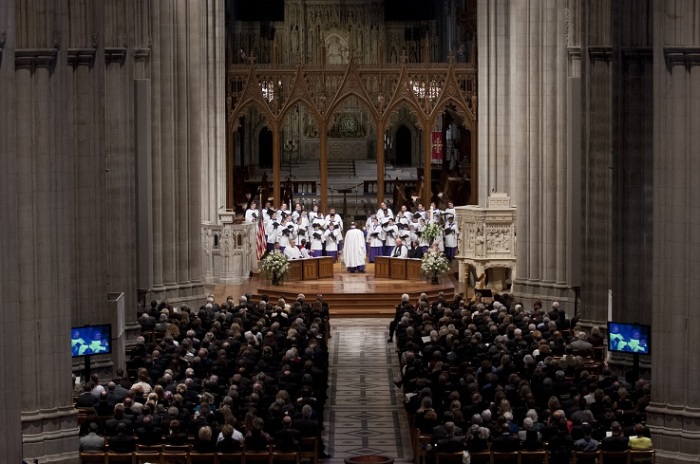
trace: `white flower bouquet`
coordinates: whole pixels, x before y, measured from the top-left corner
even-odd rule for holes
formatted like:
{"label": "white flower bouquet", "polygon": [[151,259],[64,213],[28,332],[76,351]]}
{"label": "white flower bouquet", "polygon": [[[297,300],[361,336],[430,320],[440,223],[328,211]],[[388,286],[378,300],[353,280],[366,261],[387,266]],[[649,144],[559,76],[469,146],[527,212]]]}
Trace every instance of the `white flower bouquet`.
{"label": "white flower bouquet", "polygon": [[424,227],[421,233],[422,238],[431,246],[435,241],[443,232],[443,228],[437,223],[431,222]]}
{"label": "white flower bouquet", "polygon": [[274,283],[278,283],[286,279],[288,274],[289,264],[285,256],[278,251],[272,251],[262,259],[262,270],[266,278],[271,279]]}
{"label": "white flower bouquet", "polygon": [[439,251],[435,250],[430,250],[423,256],[421,264],[421,272],[427,277],[432,279],[436,284],[438,275],[445,273],[449,270],[449,262],[445,255]]}

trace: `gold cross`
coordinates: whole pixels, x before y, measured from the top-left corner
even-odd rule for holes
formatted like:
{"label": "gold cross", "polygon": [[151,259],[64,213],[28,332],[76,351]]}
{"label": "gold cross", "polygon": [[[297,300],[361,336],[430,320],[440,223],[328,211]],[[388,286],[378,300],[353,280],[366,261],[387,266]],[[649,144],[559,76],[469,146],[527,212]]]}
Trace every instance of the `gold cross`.
{"label": "gold cross", "polygon": [[438,152],[442,152],[442,143],[441,139],[437,139],[433,144],[433,151]]}

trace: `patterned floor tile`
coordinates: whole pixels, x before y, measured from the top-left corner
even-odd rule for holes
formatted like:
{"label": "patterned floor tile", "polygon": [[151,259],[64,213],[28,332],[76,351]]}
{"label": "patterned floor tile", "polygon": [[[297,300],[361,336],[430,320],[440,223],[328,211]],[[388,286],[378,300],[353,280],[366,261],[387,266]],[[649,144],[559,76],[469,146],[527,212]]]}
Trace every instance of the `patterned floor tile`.
{"label": "patterned floor tile", "polygon": [[331,366],[330,370],[331,382],[330,396],[327,409],[327,425],[324,438],[328,452],[334,457],[327,464],[336,464],[348,457],[370,454],[380,454],[394,458],[396,463],[407,462],[412,456],[406,418],[402,403],[396,392],[393,382],[399,372],[398,359],[393,345],[386,343],[388,321],[380,319],[338,319],[333,321],[330,351]]}

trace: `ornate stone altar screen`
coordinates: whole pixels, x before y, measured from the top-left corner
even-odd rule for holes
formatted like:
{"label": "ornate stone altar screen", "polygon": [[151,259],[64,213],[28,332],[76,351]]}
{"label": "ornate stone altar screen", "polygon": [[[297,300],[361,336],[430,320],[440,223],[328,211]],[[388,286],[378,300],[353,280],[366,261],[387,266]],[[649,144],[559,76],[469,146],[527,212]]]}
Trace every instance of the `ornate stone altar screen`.
{"label": "ornate stone altar screen", "polygon": [[[377,202],[384,200],[384,133],[391,123],[391,115],[406,107],[416,118],[423,133],[423,166],[431,166],[431,132],[438,115],[450,107],[463,118],[464,126],[472,132],[472,153],[476,153],[476,71],[471,63],[455,63],[451,54],[447,63],[430,63],[427,53],[422,63],[409,63],[406,54],[402,54],[398,63],[386,64],[379,59],[379,64],[359,64],[350,50],[347,65],[331,64],[325,58],[325,49],[321,47],[321,64],[303,64],[301,53],[297,55],[297,65],[258,64],[253,56],[244,64],[231,64],[228,69],[226,88],[228,138],[239,127],[240,119],[250,107],[255,107],[262,114],[273,135],[273,195],[277,202],[280,198],[281,134],[285,118],[299,104],[303,105],[317,127],[326,129],[318,131],[320,173],[326,173],[329,153],[328,134],[348,98],[354,98],[369,114],[370,122],[376,128],[377,172]],[[322,211],[327,211],[327,177],[322,174],[320,190]],[[429,204],[431,191],[423,188],[423,203]],[[476,199],[476,175],[472,174],[472,198]],[[229,160],[234,160],[233,143],[227,143]],[[424,185],[430,185],[430,169],[425,170]],[[382,43],[377,41],[377,57],[383,57]],[[233,181],[230,177],[227,181],[227,192],[233,191]],[[228,192],[227,198],[233,198]]]}

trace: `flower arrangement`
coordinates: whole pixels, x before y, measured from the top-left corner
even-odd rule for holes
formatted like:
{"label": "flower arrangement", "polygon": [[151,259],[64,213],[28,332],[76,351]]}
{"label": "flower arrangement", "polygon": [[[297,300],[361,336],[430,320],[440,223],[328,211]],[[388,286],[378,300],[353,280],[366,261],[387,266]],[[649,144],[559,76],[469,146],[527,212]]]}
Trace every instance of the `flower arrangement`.
{"label": "flower arrangement", "polygon": [[443,229],[438,223],[432,222],[425,226],[421,233],[424,240],[431,246],[437,238],[443,233]]}
{"label": "flower arrangement", "polygon": [[263,258],[262,263],[262,271],[267,278],[272,280],[273,284],[277,284],[286,279],[288,274],[289,264],[285,256],[280,251],[272,251]]}
{"label": "flower arrangement", "polygon": [[445,255],[439,251],[435,250],[430,250],[423,256],[421,264],[421,270],[424,275],[432,279],[433,283],[437,283],[438,279],[437,280],[438,274],[446,273],[449,269],[449,262]]}

